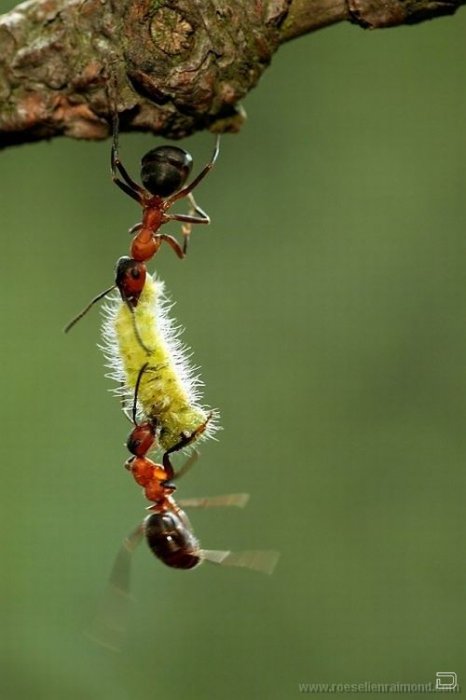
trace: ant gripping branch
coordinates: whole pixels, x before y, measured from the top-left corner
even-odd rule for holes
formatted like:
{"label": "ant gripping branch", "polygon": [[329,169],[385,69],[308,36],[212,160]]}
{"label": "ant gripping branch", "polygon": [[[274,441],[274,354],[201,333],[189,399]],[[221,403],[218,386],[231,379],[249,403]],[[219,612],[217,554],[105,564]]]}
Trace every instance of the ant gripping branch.
{"label": "ant gripping branch", "polygon": [[[141,205],[143,212],[142,221],[131,228],[129,233],[136,233],[131,244],[131,257],[138,262],[145,262],[153,257],[160,247],[162,242],[166,240],[180,259],[185,256],[192,224],[210,224],[210,217],[196,204],[192,193],[213,167],[219,154],[220,135],[217,136],[214,150],[211,159],[196,177],[188,185],[184,185],[192,171],[193,158],[186,150],[173,146],[161,146],[150,150],[142,157],[140,174],[143,187],[136,183],[129,175],[119,157],[118,144],[119,124],[116,112],[113,121],[113,142],[111,152],[111,167],[112,179],[117,186]],[[182,228],[184,241],[183,248],[173,236],[158,233],[161,226],[170,221],[178,221],[188,225]],[[189,199],[193,214],[185,215],[167,213],[175,202],[185,197]]]}
{"label": "ant gripping branch", "polygon": [[[163,241],[167,243],[181,260],[185,257],[193,224],[210,224],[210,218],[195,202],[192,192],[201,182],[213,167],[219,154],[220,136],[217,136],[213,153],[210,160],[201,171],[189,184],[185,184],[191,172],[193,160],[190,154],[183,149],[173,146],[159,146],[147,152],[141,160],[141,180],[144,186],[137,184],[130,176],[120,159],[118,147],[119,127],[118,115],[115,113],[113,120],[113,139],[111,153],[111,174],[114,183],[123,191],[138,202],[142,208],[142,221],[131,228],[130,233],[135,234],[130,247],[131,257],[122,257],[117,261],[115,282],[112,286],[95,296],[87,306],[66,325],[65,334],[99,301],[117,287],[123,300],[131,310],[137,305],[146,277],[146,264],[158,251]],[[182,223],[183,246],[171,235],[158,232],[162,225],[171,221],[178,221]],[[190,214],[167,214],[168,210],[179,200],[186,197],[190,203]]]}

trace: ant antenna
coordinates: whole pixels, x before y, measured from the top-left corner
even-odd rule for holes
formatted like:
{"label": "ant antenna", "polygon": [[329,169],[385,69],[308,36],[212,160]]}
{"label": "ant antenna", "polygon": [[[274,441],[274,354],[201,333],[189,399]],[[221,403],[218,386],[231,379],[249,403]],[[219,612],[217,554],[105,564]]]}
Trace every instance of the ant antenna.
{"label": "ant antenna", "polygon": [[115,284],[110,287],[93,298],[83,310],[68,323],[64,329],[64,333],[68,333],[78,321],[82,319],[94,305],[116,288]]}
{"label": "ant antenna", "polygon": [[132,417],[133,423],[136,427],[138,425],[136,420],[137,408],[138,394],[141,381],[144,373],[149,365],[149,363],[145,363],[139,371],[136,383],[135,385],[134,396],[132,411]]}
{"label": "ant antenna", "polygon": [[139,344],[148,356],[153,352],[144,342],[140,334],[139,330],[137,326],[134,310],[129,301],[125,300],[128,309],[131,315],[131,319],[134,332],[136,338]]}

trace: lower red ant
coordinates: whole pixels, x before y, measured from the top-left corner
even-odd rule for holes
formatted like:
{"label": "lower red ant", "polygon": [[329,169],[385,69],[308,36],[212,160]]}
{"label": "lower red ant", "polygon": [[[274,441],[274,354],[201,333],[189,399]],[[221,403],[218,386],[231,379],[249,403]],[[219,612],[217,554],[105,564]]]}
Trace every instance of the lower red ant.
{"label": "lower red ant", "polygon": [[[199,455],[195,451],[182,468],[176,473],[171,463],[170,454],[189,445],[204,431],[211,416],[197,429],[191,435],[182,435],[179,442],[163,454],[162,464],[157,464],[148,458],[147,454],[154,446],[156,438],[156,426],[150,419],[138,424],[136,419],[138,391],[141,379],[146,369],[145,364],[141,369],[136,383],[132,411],[132,420],[134,427],[127,441],[127,447],[133,456],[125,464],[137,483],[144,488],[146,498],[153,503],[148,509],[151,513],[130,537],[130,541],[135,543],[144,535],[151,550],[162,562],[171,567],[186,569],[193,568],[205,560],[217,563],[227,563],[231,565],[242,566],[267,571],[274,567],[277,557],[276,552],[259,552],[251,560],[251,553],[234,555],[230,552],[202,550],[193,533],[191,525],[185,513],[172,497],[176,487],[174,482],[187,472]],[[249,498],[248,494],[232,494],[234,495],[180,501],[181,505],[193,507],[225,506],[229,505],[244,506]]]}
{"label": "lower red ant", "polygon": [[[195,498],[180,500],[178,505],[172,496],[176,488],[174,482],[187,472],[200,455],[195,451],[181,469],[175,473],[166,452],[162,465],[154,463],[144,455],[132,457],[126,464],[138,484],[144,487],[146,498],[154,503],[148,507],[150,513],[131,535],[123,542],[123,549],[130,553],[144,536],[149,547],[155,556],[169,567],[181,569],[191,569],[206,561],[213,563],[250,568],[271,574],[278,558],[278,552],[265,551],[232,553],[224,550],[203,550],[194,535],[192,527],[182,507],[204,507],[235,506],[244,507],[249,499],[249,494],[233,494],[208,498]],[[153,445],[154,428],[148,423],[136,425],[128,441],[128,447],[133,454],[146,452]]]}
{"label": "lower red ant", "polygon": [[[180,259],[185,257],[193,224],[210,224],[210,218],[196,203],[192,193],[213,167],[219,154],[220,136],[217,136],[212,157],[197,176],[187,186],[185,184],[191,172],[193,160],[191,155],[185,150],[175,146],[159,146],[147,152],[141,160],[141,180],[144,186],[137,184],[129,175],[120,159],[118,150],[119,120],[116,111],[113,120],[113,139],[111,153],[111,174],[113,182],[123,191],[138,202],[142,208],[142,221],[131,228],[129,233],[135,233],[130,249],[131,257],[122,257],[117,261],[115,283],[92,299],[90,303],[75,317],[68,324],[63,331],[68,332],[94,305],[117,287],[123,300],[131,310],[137,305],[146,277],[146,262],[154,256],[164,241],[171,247]],[[178,221],[182,223],[183,246],[171,235],[158,232],[161,226],[171,221]],[[190,214],[167,214],[168,210],[179,200],[187,197],[190,203]]]}
{"label": "lower red ant", "polygon": [[[175,489],[174,483],[175,471],[172,465],[170,455],[187,447],[195,441],[206,429],[208,424],[212,417],[211,411],[206,420],[190,434],[182,433],[177,443],[164,452],[161,464],[157,464],[147,457],[148,452],[155,447],[157,430],[158,426],[156,421],[148,419],[141,423],[137,423],[137,414],[138,394],[142,378],[148,367],[147,363],[140,368],[135,386],[131,420],[134,426],[128,438],[126,445],[132,456],[126,461],[125,466],[133,475],[136,482],[144,488],[146,497],[149,501],[158,502],[158,499],[170,495]],[[176,474],[177,479],[191,467],[191,460],[188,460],[187,465]]]}
{"label": "lower red ant", "polygon": [[151,511],[130,535],[124,539],[113,565],[104,602],[89,634],[97,642],[114,650],[120,650],[125,630],[125,619],[130,599],[130,577],[132,553],[144,537],[153,554],[166,565],[172,568],[189,570],[196,567],[205,561],[213,564],[246,568],[271,575],[280,555],[274,551],[252,551],[232,552],[228,550],[203,550],[195,535],[191,524],[183,508],[193,507],[204,508],[229,506],[244,507],[249,499],[249,495],[244,493],[198,498],[191,498],[175,501],[173,494],[176,489],[175,482],[188,471],[200,456],[196,450],[176,473],[171,463],[170,454],[187,446],[205,429],[208,421],[190,435],[182,435],[178,444],[163,454],[162,464],[158,464],[147,458],[147,453],[155,446],[157,427],[151,420],[137,423],[137,395],[141,378],[146,368],[142,366],[135,389],[131,420],[134,426],[127,441],[127,446],[132,456],[125,464],[137,483],[144,488],[145,496],[151,503],[147,510]]}
{"label": "lower red ant", "polygon": [[[274,567],[277,557],[276,552],[266,552],[256,553],[257,557],[252,560],[250,552],[246,558],[241,553],[233,556],[231,552],[202,550],[193,533],[191,525],[185,513],[175,501],[172,495],[176,488],[174,482],[189,470],[199,454],[195,452],[182,468],[176,473],[171,463],[170,454],[189,445],[204,431],[211,416],[190,435],[182,435],[179,442],[163,454],[162,464],[157,464],[146,456],[154,445],[156,438],[156,426],[149,420],[138,424],[136,419],[138,391],[142,377],[148,366],[143,365],[137,378],[132,409],[132,420],[134,427],[127,441],[127,446],[132,455],[125,465],[131,472],[136,482],[144,488],[146,498],[154,503],[147,509],[152,512],[128,539],[135,544],[144,535],[153,554],[170,567],[187,569],[195,567],[204,560],[220,563],[228,563],[232,565],[268,570]],[[246,493],[233,495],[180,501],[181,505],[194,507],[198,506],[202,507],[231,505],[244,506],[249,497]]]}
{"label": "lower red ant", "polygon": [[[172,495],[173,485],[164,487],[164,481],[159,481],[160,492],[156,502],[149,507],[150,514],[124,539],[115,559],[113,565],[102,605],[88,633],[94,641],[115,651],[120,651],[124,641],[131,598],[130,591],[132,556],[134,551],[144,537],[153,554],[166,565],[174,569],[190,570],[197,567],[204,562],[219,565],[245,568],[262,573],[272,574],[280,554],[274,551],[248,551],[232,552],[228,550],[209,550],[203,549],[194,534],[192,526],[183,508],[192,507],[204,508],[230,506],[244,507],[249,499],[248,494],[235,494],[213,497],[184,499],[176,503]],[[187,471],[199,454],[195,453],[176,475],[176,477]]]}

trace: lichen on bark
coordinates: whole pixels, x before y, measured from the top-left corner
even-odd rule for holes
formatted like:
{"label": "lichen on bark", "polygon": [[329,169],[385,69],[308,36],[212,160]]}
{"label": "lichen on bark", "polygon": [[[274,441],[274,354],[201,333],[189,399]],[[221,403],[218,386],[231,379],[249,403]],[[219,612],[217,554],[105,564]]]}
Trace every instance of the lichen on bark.
{"label": "lichen on bark", "polygon": [[465,0],[65,0],[64,0],[28,0],[0,18],[0,147],[61,135],[98,140],[109,135],[113,111],[119,112],[122,130],[148,130],[169,137],[177,138],[205,128],[215,131],[239,130],[244,118],[240,101],[257,83],[280,44],[301,35],[344,20],[369,28],[386,27],[404,23],[411,24],[440,15],[453,13]]}
{"label": "lichen on bark", "polygon": [[239,102],[257,82],[279,44],[279,25],[289,1],[280,0],[271,4],[239,0],[234,4],[226,0],[158,2],[151,0],[119,2],[92,0],[34,0],[23,4],[0,19],[0,44],[2,48],[0,63],[0,144],[39,139],[62,134],[84,138],[104,138],[108,133],[113,107],[121,114],[123,128],[149,130],[178,138],[201,128],[238,129],[242,119]]}

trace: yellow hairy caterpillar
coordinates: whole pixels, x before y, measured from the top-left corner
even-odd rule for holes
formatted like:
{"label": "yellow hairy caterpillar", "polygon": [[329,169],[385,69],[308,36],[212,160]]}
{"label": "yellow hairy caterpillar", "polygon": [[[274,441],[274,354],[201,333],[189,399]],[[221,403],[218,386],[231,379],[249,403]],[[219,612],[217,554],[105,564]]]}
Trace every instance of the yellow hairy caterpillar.
{"label": "yellow hairy caterpillar", "polygon": [[180,330],[168,314],[172,305],[165,296],[164,283],[155,276],[148,275],[137,306],[131,309],[119,296],[112,297],[104,308],[105,318],[103,328],[104,350],[111,372],[108,376],[116,380],[121,386],[115,391],[124,397],[128,407],[132,404],[136,388],[139,407],[145,418],[153,422],[158,432],[160,446],[167,452],[180,449],[199,437],[210,437],[219,428],[216,423],[217,413],[201,405],[200,388],[203,384],[189,363],[188,349],[179,341]]}

